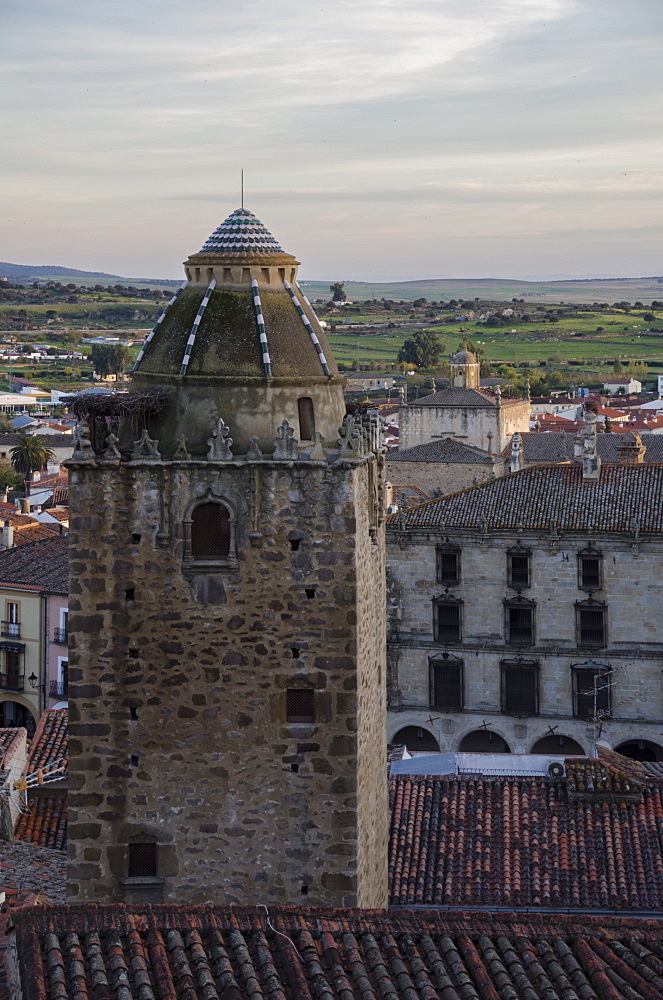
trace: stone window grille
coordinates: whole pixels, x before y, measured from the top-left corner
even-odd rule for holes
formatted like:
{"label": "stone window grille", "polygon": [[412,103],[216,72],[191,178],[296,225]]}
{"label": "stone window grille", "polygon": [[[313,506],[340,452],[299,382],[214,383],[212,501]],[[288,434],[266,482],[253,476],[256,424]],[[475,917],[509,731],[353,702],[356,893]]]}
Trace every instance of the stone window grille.
{"label": "stone window grille", "polygon": [[603,603],[590,598],[582,602],[576,602],[576,624],[577,642],[579,646],[592,647],[603,647],[607,645],[607,606]]}
{"label": "stone window grille", "polygon": [[458,642],[462,641],[462,617],[463,601],[446,595],[433,599],[433,622],[434,640],[441,643]]}
{"label": "stone window grille", "polygon": [[298,401],[299,434],[300,440],[313,440],[315,435],[315,417],[313,400],[309,397],[300,397]]}
{"label": "stone window grille", "polygon": [[460,549],[456,546],[446,544],[436,546],[436,570],[437,582],[446,586],[456,585],[460,582],[461,564],[461,556]]}
{"label": "stone window grille", "polygon": [[212,496],[208,496],[192,505],[183,520],[183,555],[185,562],[191,563],[197,568],[203,568],[207,565],[214,568],[235,566],[237,562],[236,549],[236,520],[233,509],[227,502]]}
{"label": "stone window grille", "polygon": [[508,586],[518,590],[531,587],[531,551],[520,544],[507,550],[507,580]]}
{"label": "stone window grille", "polygon": [[158,845],[155,843],[129,843],[127,855],[127,876],[130,878],[156,878],[158,875]]}
{"label": "stone window grille", "polygon": [[536,605],[534,601],[519,596],[505,601],[505,630],[507,643],[514,645],[535,645],[535,611]]}
{"label": "stone window grille", "polygon": [[591,592],[602,589],[602,554],[590,544],[587,548],[578,552],[578,589],[585,590]]}
{"label": "stone window grille", "polygon": [[572,664],[573,704],[573,715],[578,718],[594,721],[598,719],[611,717],[612,711],[612,671],[608,664],[598,664],[588,660],[586,663]]}
{"label": "stone window grille", "polygon": [[463,660],[447,652],[429,658],[429,678],[430,690],[429,699],[431,708],[437,710],[462,710],[464,701],[463,690]]}
{"label": "stone window grille", "polygon": [[287,723],[314,723],[315,719],[315,693],[313,689],[309,688],[293,688],[286,691],[286,715]]}
{"label": "stone window grille", "polygon": [[539,709],[539,662],[518,657],[511,659],[503,659],[500,664],[501,672],[501,709],[503,713],[519,717],[537,716]]}

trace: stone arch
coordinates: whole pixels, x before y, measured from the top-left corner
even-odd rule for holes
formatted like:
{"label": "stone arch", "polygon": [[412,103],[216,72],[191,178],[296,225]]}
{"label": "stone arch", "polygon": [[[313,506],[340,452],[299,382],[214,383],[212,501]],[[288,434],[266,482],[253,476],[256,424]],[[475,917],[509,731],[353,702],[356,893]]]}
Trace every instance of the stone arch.
{"label": "stone arch", "polygon": [[505,737],[493,729],[474,729],[466,733],[460,740],[458,746],[458,752],[487,753],[504,753],[509,754],[512,752],[510,746]]}
{"label": "stone arch", "polygon": [[614,748],[616,752],[624,756],[637,761],[650,762],[663,761],[663,746],[655,742],[642,738],[632,738],[624,741],[619,744]]}
{"label": "stone arch", "polygon": [[390,742],[397,744],[404,744],[409,751],[439,752],[439,744],[436,738],[427,728],[416,725],[409,725],[400,729],[395,733]]}
{"label": "stone arch", "polygon": [[530,752],[536,754],[560,756],[571,755],[585,755],[586,752],[578,741],[571,737],[566,735],[548,734],[535,741]]}

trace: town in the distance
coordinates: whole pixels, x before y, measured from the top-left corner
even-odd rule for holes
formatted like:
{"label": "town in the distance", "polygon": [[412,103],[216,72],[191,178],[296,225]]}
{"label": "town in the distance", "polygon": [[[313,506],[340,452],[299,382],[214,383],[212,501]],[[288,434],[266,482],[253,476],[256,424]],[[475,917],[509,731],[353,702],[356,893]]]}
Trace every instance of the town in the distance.
{"label": "town in the distance", "polygon": [[663,995],[663,277],[579,282],[406,282],[395,285],[298,281],[299,260],[248,209],[233,210],[187,260],[179,284],[0,264],[0,948],[0,1000],[639,1000]]}

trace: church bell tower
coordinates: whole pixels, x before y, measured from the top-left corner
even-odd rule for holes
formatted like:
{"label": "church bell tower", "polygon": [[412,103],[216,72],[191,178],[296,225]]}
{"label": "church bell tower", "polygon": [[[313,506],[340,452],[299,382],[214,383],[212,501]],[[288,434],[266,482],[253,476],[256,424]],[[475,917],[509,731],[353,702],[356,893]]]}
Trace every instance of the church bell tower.
{"label": "church bell tower", "polygon": [[312,308],[297,285],[297,260],[283,249],[253,214],[242,208],[232,213],[185,264],[186,281],[164,310],[137,357],[129,393],[79,398],[73,404],[79,418],[74,455],[70,461],[70,820],[68,894],[70,901],[267,903],[383,907],[387,898],[387,800],[385,738],[385,574],[383,449],[376,420],[345,415],[341,378]]}

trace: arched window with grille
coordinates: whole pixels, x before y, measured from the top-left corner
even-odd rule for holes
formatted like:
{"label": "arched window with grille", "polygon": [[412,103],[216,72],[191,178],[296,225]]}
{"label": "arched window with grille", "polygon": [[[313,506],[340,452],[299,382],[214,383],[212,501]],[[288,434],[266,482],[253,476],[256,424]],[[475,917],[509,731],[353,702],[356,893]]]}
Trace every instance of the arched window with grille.
{"label": "arched window with grille", "polygon": [[236,559],[235,542],[235,517],[231,506],[223,501],[209,497],[193,504],[184,520],[184,560],[200,564],[207,563],[234,563]]}

